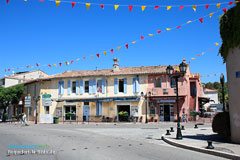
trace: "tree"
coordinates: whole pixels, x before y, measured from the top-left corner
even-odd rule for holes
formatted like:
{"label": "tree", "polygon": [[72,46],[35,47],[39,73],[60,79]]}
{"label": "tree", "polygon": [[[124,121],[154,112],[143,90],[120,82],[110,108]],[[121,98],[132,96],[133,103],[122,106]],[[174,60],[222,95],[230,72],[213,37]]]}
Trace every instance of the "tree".
{"label": "tree", "polygon": [[17,85],[12,87],[6,88],[5,88],[1,86],[0,87],[0,106],[3,110],[3,112],[2,121],[5,122],[6,120],[6,114],[7,108],[10,104],[15,105],[17,105],[22,97],[24,93],[25,88],[24,85]]}

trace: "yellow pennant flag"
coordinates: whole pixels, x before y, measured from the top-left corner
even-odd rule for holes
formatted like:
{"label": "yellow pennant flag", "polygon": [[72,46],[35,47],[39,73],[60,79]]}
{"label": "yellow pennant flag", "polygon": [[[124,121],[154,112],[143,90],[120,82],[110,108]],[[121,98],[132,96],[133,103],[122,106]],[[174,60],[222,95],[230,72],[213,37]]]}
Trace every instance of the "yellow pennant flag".
{"label": "yellow pennant flag", "polygon": [[92,58],[92,56],[89,57]]}
{"label": "yellow pennant flag", "polygon": [[180,69],[179,68],[175,69],[180,72]]}
{"label": "yellow pennant flag", "polygon": [[119,50],[121,48],[120,45],[117,49]]}
{"label": "yellow pennant flag", "polygon": [[57,66],[55,63],[54,66]]}
{"label": "yellow pennant flag", "polygon": [[186,23],[191,23],[193,21],[189,21]]}
{"label": "yellow pennant flag", "polygon": [[220,45],[218,44],[220,43],[216,43],[216,46]]}
{"label": "yellow pennant flag", "polygon": [[68,66],[69,64],[66,60],[65,64]]}
{"label": "yellow pennant flag", "polygon": [[216,7],[217,5],[217,8],[220,8],[221,3],[217,3]]}
{"label": "yellow pennant flag", "polygon": [[193,59],[197,59],[195,58],[190,58]]}
{"label": "yellow pennant flag", "polygon": [[114,5],[116,11],[118,9],[119,5]]}
{"label": "yellow pennant flag", "polygon": [[192,7],[195,12],[196,12],[196,9],[197,5],[193,5]]}
{"label": "yellow pennant flag", "polygon": [[27,0],[23,0],[26,2],[27,2]]}
{"label": "yellow pennant flag", "polygon": [[153,34],[148,34],[149,36],[153,36]]}
{"label": "yellow pennant flag", "polygon": [[86,6],[87,10],[88,10],[91,4],[92,3],[86,3]]}
{"label": "yellow pennant flag", "polygon": [[214,13],[210,13],[209,15],[210,19]]}
{"label": "yellow pennant flag", "polygon": [[33,68],[33,66],[29,67],[32,68]]}
{"label": "yellow pennant flag", "polygon": [[170,10],[172,7],[173,6],[167,6],[167,10]]}
{"label": "yellow pennant flag", "polygon": [[172,30],[170,28],[166,28],[167,32],[168,31]]}
{"label": "yellow pennant flag", "polygon": [[137,42],[135,41],[131,42],[134,44]]}
{"label": "yellow pennant flag", "polygon": [[106,51],[102,52],[105,54],[106,57]]}
{"label": "yellow pennant flag", "polygon": [[56,1],[56,7],[58,7],[61,1]]}
{"label": "yellow pennant flag", "polygon": [[141,6],[143,12],[145,10],[146,6]]}
{"label": "yellow pennant flag", "polygon": [[77,58],[76,61],[79,61],[81,59]]}

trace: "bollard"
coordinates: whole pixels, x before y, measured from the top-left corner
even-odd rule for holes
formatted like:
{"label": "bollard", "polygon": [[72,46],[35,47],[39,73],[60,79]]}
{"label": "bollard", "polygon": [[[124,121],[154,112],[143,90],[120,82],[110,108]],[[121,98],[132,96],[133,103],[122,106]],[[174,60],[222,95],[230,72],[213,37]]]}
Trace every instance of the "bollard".
{"label": "bollard", "polygon": [[194,128],[197,129],[198,127],[196,123]]}
{"label": "bollard", "polygon": [[209,149],[214,149],[214,145],[213,147],[212,142],[213,141],[209,140],[207,141],[208,145],[206,148]]}
{"label": "bollard", "polygon": [[169,130],[165,130],[167,131],[166,135],[171,135]]}
{"label": "bollard", "polygon": [[180,126],[182,127],[181,130],[185,130],[184,126]]}
{"label": "bollard", "polygon": [[170,127],[171,131],[170,129],[170,132],[174,132],[174,131],[173,127]]}

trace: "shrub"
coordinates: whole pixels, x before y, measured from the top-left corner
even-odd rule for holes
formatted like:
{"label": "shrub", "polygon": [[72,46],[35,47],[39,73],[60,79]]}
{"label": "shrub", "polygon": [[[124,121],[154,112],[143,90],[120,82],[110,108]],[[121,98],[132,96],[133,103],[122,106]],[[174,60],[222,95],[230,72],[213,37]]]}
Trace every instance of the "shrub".
{"label": "shrub", "polygon": [[229,112],[219,112],[221,113],[217,113],[213,120],[212,124],[212,128],[213,132],[218,133],[218,134],[223,136],[225,137],[229,137],[231,135],[230,128],[230,123]]}

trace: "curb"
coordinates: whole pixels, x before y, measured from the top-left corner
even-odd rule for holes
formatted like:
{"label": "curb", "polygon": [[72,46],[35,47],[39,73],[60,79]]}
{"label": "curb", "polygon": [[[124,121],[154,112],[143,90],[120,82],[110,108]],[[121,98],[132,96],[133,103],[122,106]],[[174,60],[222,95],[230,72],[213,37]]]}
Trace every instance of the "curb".
{"label": "curb", "polygon": [[220,157],[222,157],[234,160],[240,160],[240,156],[235,154],[231,154],[223,152],[212,150],[201,148],[199,148],[191,146],[178,143],[172,141],[167,138],[164,137],[166,136],[162,135],[161,139],[165,142],[171,145],[182,148],[194,151],[208,154]]}

